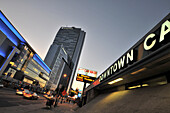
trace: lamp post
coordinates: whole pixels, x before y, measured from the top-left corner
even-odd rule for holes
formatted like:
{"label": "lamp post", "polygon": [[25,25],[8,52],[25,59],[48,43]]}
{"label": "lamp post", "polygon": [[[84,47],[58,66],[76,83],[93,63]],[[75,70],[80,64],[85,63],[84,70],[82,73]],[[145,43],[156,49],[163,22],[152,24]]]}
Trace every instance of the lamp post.
{"label": "lamp post", "polygon": [[66,84],[66,80],[67,74],[64,74],[63,77],[62,81],[62,85],[65,84]]}
{"label": "lamp post", "polygon": [[61,81],[59,85],[59,93],[60,91],[63,86],[65,79],[67,76],[67,74],[63,74],[63,78],[61,77],[60,81],[61,79]]}

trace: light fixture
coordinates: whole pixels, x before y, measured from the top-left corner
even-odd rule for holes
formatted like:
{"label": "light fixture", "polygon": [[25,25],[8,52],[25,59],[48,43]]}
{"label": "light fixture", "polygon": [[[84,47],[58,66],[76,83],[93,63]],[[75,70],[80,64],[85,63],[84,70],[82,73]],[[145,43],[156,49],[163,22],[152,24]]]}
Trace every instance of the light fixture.
{"label": "light fixture", "polygon": [[67,74],[62,75],[65,77],[67,77]]}
{"label": "light fixture", "polygon": [[150,86],[148,84],[142,84],[142,87]]}
{"label": "light fixture", "polygon": [[141,85],[137,85],[137,86],[128,87],[128,89],[132,89],[141,87]]}
{"label": "light fixture", "polygon": [[128,87],[128,89],[133,89],[143,87],[150,86],[147,84],[141,84],[143,85],[139,85]]}
{"label": "light fixture", "polygon": [[145,68],[141,68],[143,69],[140,69],[136,71],[131,73],[133,75],[143,71],[147,69]]}
{"label": "light fixture", "polygon": [[13,62],[8,63],[12,65],[10,66],[14,66],[15,63]]}
{"label": "light fixture", "polygon": [[118,82],[123,80],[123,78],[119,78],[117,79],[116,79],[108,83],[109,85],[110,83],[110,85]]}

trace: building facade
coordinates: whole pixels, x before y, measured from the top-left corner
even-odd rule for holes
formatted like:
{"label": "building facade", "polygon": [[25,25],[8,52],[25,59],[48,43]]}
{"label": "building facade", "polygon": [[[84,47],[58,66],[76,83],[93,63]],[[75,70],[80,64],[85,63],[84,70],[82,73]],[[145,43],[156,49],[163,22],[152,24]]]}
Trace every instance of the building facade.
{"label": "building facade", "polygon": [[[69,67],[72,71],[72,73],[71,73],[68,87],[71,87],[74,76],[77,66],[81,52],[83,45],[85,37],[85,32],[83,31],[79,28],[71,27],[61,27],[56,36],[53,43],[50,48],[46,56],[44,61],[47,63],[50,68],[53,68],[54,66],[55,65],[51,63],[56,60],[56,57],[55,57],[57,53],[57,48],[56,50],[57,45],[62,45],[70,59],[71,64],[66,65],[69,66]],[[58,76],[60,75],[55,75]]]}
{"label": "building facade", "polygon": [[169,83],[170,83],[170,29],[170,14],[169,14],[162,20],[152,29],[124,54],[110,66],[91,84],[86,88],[85,92],[86,94],[86,98],[84,98],[84,104],[89,102],[94,98],[102,93],[108,93],[121,90],[130,90],[138,88],[150,87],[160,85],[165,85]]}
{"label": "building facade", "polygon": [[41,89],[45,87],[46,83],[49,79],[49,75],[51,71],[51,70],[43,61],[33,49],[26,41],[23,37],[10,22],[0,10],[0,79],[9,83],[23,83],[31,85],[37,87],[41,88]]}

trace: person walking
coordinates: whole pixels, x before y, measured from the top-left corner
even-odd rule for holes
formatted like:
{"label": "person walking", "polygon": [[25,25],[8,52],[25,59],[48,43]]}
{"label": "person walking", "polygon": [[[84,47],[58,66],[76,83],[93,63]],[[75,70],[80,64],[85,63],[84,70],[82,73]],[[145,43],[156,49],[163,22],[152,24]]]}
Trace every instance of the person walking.
{"label": "person walking", "polygon": [[58,103],[59,99],[58,101],[58,95],[55,95],[55,100],[54,107],[57,107]]}

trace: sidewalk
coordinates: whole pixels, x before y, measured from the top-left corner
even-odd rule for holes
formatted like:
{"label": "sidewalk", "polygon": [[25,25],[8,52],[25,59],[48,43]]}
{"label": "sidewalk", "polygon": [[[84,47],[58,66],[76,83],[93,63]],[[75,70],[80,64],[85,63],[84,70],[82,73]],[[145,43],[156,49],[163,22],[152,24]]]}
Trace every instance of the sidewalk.
{"label": "sidewalk", "polygon": [[54,108],[53,106],[51,109],[46,107],[45,101],[44,103],[38,104],[23,105],[10,107],[0,107],[0,109],[1,113],[56,113],[54,112],[59,113],[74,113],[77,108],[78,110],[78,107],[75,103],[74,105],[72,104],[65,103],[61,104],[59,103],[57,107]]}

